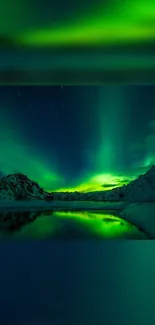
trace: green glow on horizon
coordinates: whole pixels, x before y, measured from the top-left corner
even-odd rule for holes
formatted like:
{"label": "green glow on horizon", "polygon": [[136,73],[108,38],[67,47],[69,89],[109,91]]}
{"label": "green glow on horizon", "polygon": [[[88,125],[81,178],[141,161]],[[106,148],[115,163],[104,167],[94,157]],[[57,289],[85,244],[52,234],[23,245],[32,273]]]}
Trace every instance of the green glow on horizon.
{"label": "green glow on horizon", "polygon": [[87,16],[81,15],[68,24],[63,24],[56,28],[51,26],[40,29],[26,31],[19,36],[19,42],[24,45],[31,46],[44,46],[49,45],[54,46],[65,45],[69,46],[70,45],[100,45],[104,44],[106,45],[124,43],[138,43],[155,39],[155,25],[148,23],[148,19],[155,20],[155,4],[152,0],[145,2],[144,0],[138,1],[140,0],[135,1],[126,1],[123,5],[118,2],[106,8],[103,6],[98,6],[98,8],[94,9],[92,13],[88,14],[86,13]]}
{"label": "green glow on horizon", "polygon": [[[88,177],[79,184],[77,186],[73,187],[62,188],[55,190],[58,192],[62,192],[67,191],[72,192],[76,191],[81,192],[85,192],[100,191],[109,190],[116,187],[121,186],[128,183],[129,181],[133,179],[134,178],[130,178],[128,182],[127,182],[127,177],[121,176],[114,176],[110,174],[97,174],[91,177]],[[113,186],[108,186],[111,184],[113,184]]]}
{"label": "green glow on horizon", "polygon": [[[139,166],[141,162],[134,160],[132,162],[130,174],[123,172],[118,172],[118,167],[120,167],[124,157],[123,146],[124,138],[126,146],[126,140],[124,134],[124,128],[126,128],[128,119],[127,112],[124,108],[125,106],[123,91],[120,87],[115,87],[109,86],[104,94],[102,90],[99,95],[99,99],[96,103],[95,119],[94,122],[99,136],[98,143],[95,143],[96,149],[92,148],[94,144],[93,140],[94,134],[90,134],[87,146],[91,149],[93,153],[92,157],[88,157],[85,166],[89,165],[89,171],[77,179],[73,180],[70,184],[64,175],[60,175],[59,169],[64,160],[57,163],[54,156],[48,161],[42,152],[36,152],[34,147],[22,138],[20,138],[18,130],[7,114],[7,107],[2,111],[3,107],[1,107],[0,118],[0,170],[4,175],[16,173],[23,173],[29,178],[35,181],[45,190],[50,192],[54,191],[59,192],[65,191],[70,192],[78,191],[83,192],[104,191],[125,185],[140,175],[143,168],[148,168],[155,162],[154,137],[153,133],[148,135],[144,150],[144,158],[140,167]],[[92,165],[89,163],[92,158]],[[106,110],[102,109],[106,106]],[[142,148],[143,144],[141,140]]]}
{"label": "green glow on horizon", "polygon": [[[120,175],[117,176],[117,173],[110,173],[103,172],[101,167],[103,164],[103,171],[108,164],[109,166],[109,157],[111,161],[110,153],[104,151],[101,155],[97,155],[97,159],[99,163],[96,171],[86,175],[82,175],[80,179],[74,181],[74,183],[67,187],[62,187],[62,184],[65,184],[64,178],[59,176],[60,174],[56,167],[56,162],[53,156],[53,161],[52,165],[47,163],[46,159],[43,155],[38,152],[35,152],[34,148],[29,145],[24,139],[19,136],[18,131],[14,132],[15,126],[9,115],[7,117],[7,110],[3,111],[1,106],[0,127],[0,170],[4,175],[16,173],[23,173],[29,178],[37,182],[44,190],[49,191],[68,191],[72,192],[75,191],[84,192],[99,191],[108,190],[128,183],[127,178],[130,182],[130,178]],[[100,128],[105,130],[105,126],[101,124]],[[116,133],[112,141],[116,140]],[[108,128],[105,132],[109,132]],[[102,161],[107,163],[105,165]],[[114,123],[113,126],[114,129]]]}

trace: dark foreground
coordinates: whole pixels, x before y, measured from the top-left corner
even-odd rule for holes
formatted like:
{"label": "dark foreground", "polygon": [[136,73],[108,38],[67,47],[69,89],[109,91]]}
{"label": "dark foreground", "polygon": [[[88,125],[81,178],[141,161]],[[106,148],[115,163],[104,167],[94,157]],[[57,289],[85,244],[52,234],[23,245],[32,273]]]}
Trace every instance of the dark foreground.
{"label": "dark foreground", "polygon": [[95,241],[91,240],[81,241],[53,241],[49,240],[33,241],[22,241],[22,242],[3,240],[0,246],[1,265],[0,270],[0,324],[7,325],[74,325],[84,324],[87,325],[101,325],[105,324],[109,325],[113,324],[118,325],[138,325],[155,324],[155,311],[154,307],[155,295],[155,283],[154,279],[155,269],[155,261],[154,257],[155,245],[155,241]]}
{"label": "dark foreground", "polygon": [[[155,269],[154,257],[155,242],[143,240],[130,241],[114,240],[94,240],[98,238],[135,238],[139,239],[146,238],[145,234],[129,223],[119,218],[117,211],[69,212],[56,212],[42,211],[37,213],[24,211],[8,212],[4,215],[1,211],[1,231],[0,254],[1,258],[0,277],[0,324],[10,325],[77,325],[81,324],[90,325],[98,324],[133,325],[141,324],[142,325],[155,323],[155,313],[154,309],[155,291],[154,279]],[[73,240],[76,238],[87,238],[87,240]],[[10,223],[10,212],[14,221]],[[60,240],[50,240],[55,237]],[[45,240],[31,240],[35,238]],[[18,238],[26,240],[14,240]]]}

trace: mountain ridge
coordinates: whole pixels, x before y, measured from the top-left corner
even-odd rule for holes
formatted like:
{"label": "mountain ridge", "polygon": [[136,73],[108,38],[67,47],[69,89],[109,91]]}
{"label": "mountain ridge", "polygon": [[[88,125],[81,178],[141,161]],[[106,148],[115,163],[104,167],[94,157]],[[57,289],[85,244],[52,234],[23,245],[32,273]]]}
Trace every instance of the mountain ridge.
{"label": "mountain ridge", "polygon": [[155,201],[155,165],[153,165],[147,172],[143,174],[138,176],[135,180],[131,181],[129,184],[114,188],[110,190],[104,191],[98,191],[85,193],[75,192],[66,192],[52,193],[54,198],[54,200],[83,200],[102,201],[118,201],[137,202]]}
{"label": "mountain ridge", "polygon": [[98,191],[85,193],[77,192],[53,192],[49,193],[44,191],[37,183],[31,180],[25,175],[20,173],[4,176],[0,180],[0,200],[13,200],[18,201],[25,200],[29,201],[36,200],[53,201],[51,200],[60,201],[113,201],[117,202],[121,201],[132,202],[155,202],[155,165],[153,165],[145,174],[141,175],[136,179],[132,181],[128,184],[121,187],[117,187],[111,190],[103,191]]}
{"label": "mountain ridge", "polygon": [[52,194],[46,192],[35,182],[29,179],[26,175],[20,173],[17,173],[5,176],[4,176],[0,178],[0,200],[18,201],[25,200],[40,200],[51,201],[54,199],[53,198]]}

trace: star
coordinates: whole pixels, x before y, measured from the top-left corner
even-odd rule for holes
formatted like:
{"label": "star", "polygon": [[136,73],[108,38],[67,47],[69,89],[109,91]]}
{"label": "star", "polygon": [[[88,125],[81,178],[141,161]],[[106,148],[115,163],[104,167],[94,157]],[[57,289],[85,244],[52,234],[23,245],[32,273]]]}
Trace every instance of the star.
{"label": "star", "polygon": [[28,106],[31,107],[32,105],[30,102]]}

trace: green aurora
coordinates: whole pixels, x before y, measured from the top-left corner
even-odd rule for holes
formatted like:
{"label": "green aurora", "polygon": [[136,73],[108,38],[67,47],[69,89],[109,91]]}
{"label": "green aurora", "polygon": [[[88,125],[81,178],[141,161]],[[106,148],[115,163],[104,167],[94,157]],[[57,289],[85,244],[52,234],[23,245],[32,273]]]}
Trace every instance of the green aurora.
{"label": "green aurora", "polygon": [[49,167],[47,162],[45,158],[32,148],[30,144],[29,144],[21,138],[19,134],[15,132],[15,126],[11,121],[10,117],[6,116],[6,112],[1,109],[0,128],[1,129],[0,134],[0,162],[1,172],[5,175],[15,173],[22,173],[31,179],[39,183],[41,187],[45,188],[55,184],[56,186],[62,181],[60,175],[59,177],[54,167],[53,168]]}
{"label": "green aurora", "polygon": [[[11,0],[7,3],[3,0],[1,4],[0,19],[0,30],[2,35],[10,35],[16,42],[28,47],[43,46],[76,46],[98,46],[105,45],[138,43],[155,40],[155,2],[152,0],[147,1],[143,0],[119,1],[121,0],[109,1],[105,4],[98,0],[96,4],[89,2],[83,11],[83,3],[79,1],[79,6],[70,3],[66,4],[64,16],[62,15],[63,5],[59,0],[59,12],[55,12],[55,5],[52,1],[49,8],[45,2],[42,8],[42,12],[47,12],[41,20],[41,6],[34,2],[34,4],[23,1],[16,0],[16,4],[12,4]],[[5,17],[7,17],[9,23],[6,27],[6,22]]]}
{"label": "green aurora", "polygon": [[[68,45],[94,45],[92,46],[101,45],[107,45],[123,43],[131,43],[154,40],[155,38],[155,28],[153,24],[155,20],[155,5],[153,1],[148,1],[147,6],[145,1],[136,1],[127,2],[121,7],[118,3],[106,12],[105,8],[98,8],[96,13],[94,13],[85,17],[80,17],[68,25],[63,25],[58,28],[54,29],[51,27],[22,34],[19,38],[19,42],[25,45],[36,46],[45,46],[49,44],[53,46]],[[151,24],[147,23],[151,20]]]}
{"label": "green aurora", "polygon": [[13,4],[11,0],[6,1],[2,0],[0,6],[0,46],[1,50],[0,73],[0,85],[59,85],[63,84],[68,85],[77,85],[81,84],[85,85],[112,84],[128,84],[132,83],[145,84],[154,84],[155,80],[155,2],[152,0],[124,0],[107,0],[103,2],[102,0],[87,0],[83,1],[61,0],[56,1],[42,0],[40,2],[27,0],[15,0]]}
{"label": "green aurora", "polygon": [[[64,175],[62,175],[57,167],[57,160],[53,153],[52,166],[47,161],[47,159],[31,146],[31,144],[21,137],[13,121],[9,115],[7,115],[5,109],[1,108],[0,129],[1,127],[0,138],[0,160],[1,172],[5,175],[19,172],[24,174],[31,179],[39,183],[39,185],[47,191],[69,191],[71,192],[76,191],[85,192],[110,189],[117,186],[121,186],[127,183],[134,178],[135,174],[131,176],[127,175],[117,175],[114,168],[115,164],[113,146],[114,140],[116,144],[116,134],[111,133],[110,136],[107,122],[110,117],[111,121],[111,127],[116,129],[117,121],[115,118],[122,106],[120,105],[121,101],[121,93],[117,87],[117,94],[114,87],[113,94],[118,97],[117,104],[118,108],[116,112],[116,105],[112,105],[112,100],[109,91],[112,91],[112,86],[109,90],[107,89],[106,105],[108,108],[104,121],[102,118],[102,93],[99,99],[100,104],[98,108],[98,118],[100,125],[101,136],[97,151],[93,159],[96,166],[96,171],[88,172],[84,173],[78,180],[74,180],[71,186],[62,186],[66,184]],[[106,146],[103,145],[103,137],[107,137]],[[121,140],[120,133],[120,129],[119,129],[117,142]],[[92,156],[87,158],[91,160]],[[113,119],[109,116],[113,115]]]}
{"label": "green aurora", "polygon": [[[50,149],[42,150],[39,143],[35,145],[31,143],[31,139],[24,136],[21,124],[18,120],[14,119],[14,115],[10,101],[1,98],[0,125],[0,171],[2,175],[17,173],[22,173],[39,184],[43,188],[48,191],[76,191],[85,192],[110,189],[127,184],[141,174],[146,172],[155,161],[154,143],[155,135],[154,122],[155,116],[153,115],[147,131],[143,140],[138,143],[134,142],[135,157],[130,168],[122,170],[118,169],[120,161],[124,161],[124,144],[126,125],[124,121],[129,119],[129,113],[124,108],[128,100],[126,93],[126,88],[109,86],[111,87],[104,87],[104,93],[102,87],[99,87],[98,97],[95,100],[95,117],[92,111],[92,122],[95,123],[95,133],[97,129],[97,137],[94,138],[92,126],[87,142],[87,146],[83,152],[86,166],[77,178],[77,176],[68,181],[64,171],[62,171],[63,161],[64,158],[62,152],[62,164],[58,159],[56,151],[52,149],[52,141],[49,142]],[[78,110],[74,112],[76,121],[80,126],[83,121],[88,121],[87,111],[82,111],[82,115]],[[144,153],[140,162],[137,158],[137,154],[141,148]],[[76,99],[81,95],[78,92],[78,88],[76,88]],[[65,128],[63,132],[67,132],[68,125],[63,125]],[[43,128],[41,132],[46,132],[46,125]],[[70,157],[70,164],[72,165],[74,160]],[[105,106],[106,110],[102,111]],[[78,105],[81,105],[79,101]]]}

